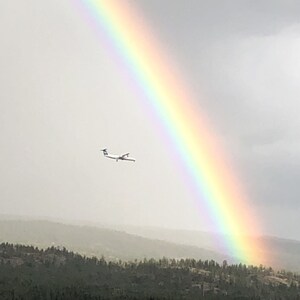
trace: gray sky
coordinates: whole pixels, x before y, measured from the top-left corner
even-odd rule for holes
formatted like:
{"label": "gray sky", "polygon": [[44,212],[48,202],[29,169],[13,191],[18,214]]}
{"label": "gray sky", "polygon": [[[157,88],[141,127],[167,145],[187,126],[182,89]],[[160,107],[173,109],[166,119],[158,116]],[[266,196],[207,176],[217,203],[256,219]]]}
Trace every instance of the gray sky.
{"label": "gray sky", "polygon": [[[0,205],[2,213],[94,221],[104,223],[120,223],[209,230],[201,221],[201,213],[195,209],[195,203],[183,181],[180,172],[138,96],[129,88],[119,67],[72,1],[50,0],[18,0],[0,2],[0,135]],[[238,168],[238,173],[255,208],[263,218],[265,233],[299,239],[300,214],[300,121],[298,114],[300,107],[300,2],[283,0],[243,1],[238,0],[224,1],[173,1],[135,1],[148,22],[168,49],[170,56],[177,61],[186,79],[199,97],[199,104],[212,120],[219,135]],[[105,160],[99,153],[99,147],[107,147],[114,153],[130,151],[137,160],[135,164]]]}

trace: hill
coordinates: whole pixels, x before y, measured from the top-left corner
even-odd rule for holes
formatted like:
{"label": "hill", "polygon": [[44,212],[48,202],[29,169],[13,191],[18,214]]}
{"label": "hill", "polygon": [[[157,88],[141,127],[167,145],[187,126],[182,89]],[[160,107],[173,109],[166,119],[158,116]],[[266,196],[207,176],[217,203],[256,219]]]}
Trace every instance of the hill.
{"label": "hill", "polygon": [[27,245],[32,245],[44,248],[51,246],[65,247],[71,250],[87,256],[92,256],[101,257],[102,255],[111,260],[119,260],[117,259],[130,260],[148,258],[159,258],[166,257],[179,258],[212,259],[221,262],[225,259],[229,261],[234,261],[231,258],[213,251],[204,249],[198,247],[185,245],[178,245],[174,243],[165,241],[146,238],[120,231],[102,228],[68,225],[60,223],[46,221],[4,220],[0,220],[0,242],[17,243]]}
{"label": "hill", "polygon": [[[44,221],[20,220],[6,219],[0,220],[0,242],[20,243],[26,245],[33,245],[45,248],[51,246],[61,246],[85,255],[101,257],[103,254],[107,259],[114,260],[122,259],[129,260],[148,258],[160,258],[164,257],[179,258],[212,259],[220,263],[225,259],[231,263],[238,263],[237,259],[227,256],[220,252],[220,246],[217,242],[224,240],[224,237],[212,233],[197,231],[163,229],[161,228],[150,228],[129,226],[115,227],[115,229],[100,228],[95,226],[75,225],[68,225],[56,222]],[[269,259],[265,265],[278,269],[284,269],[295,272],[300,272],[300,242],[286,239],[265,236],[260,238],[266,246],[264,256]],[[253,238],[253,243],[255,243],[257,238]]]}
{"label": "hill", "polygon": [[[227,238],[218,234],[208,232],[188,230],[184,230],[166,229],[150,227],[123,226],[122,229],[128,233],[151,239],[157,239],[183,245],[191,245],[197,247],[201,247],[213,251],[220,251],[219,241],[227,240]],[[254,244],[258,241],[266,246],[265,252],[262,253],[268,260],[266,264],[278,269],[285,269],[300,273],[300,241],[268,236],[263,236],[261,237],[251,237],[252,241]]]}
{"label": "hill", "polygon": [[104,259],[86,258],[63,249],[59,250],[53,247],[43,250],[29,246],[15,245],[4,243],[0,245],[0,293],[1,299],[47,299],[51,300],[104,299],[222,299],[267,299],[271,300],[282,299],[300,299],[300,276],[289,272],[275,272],[270,268],[257,267],[241,265],[229,265],[225,262],[221,265],[212,260],[208,261],[189,259],[173,260],[175,259],[147,260],[132,262],[109,262]]}

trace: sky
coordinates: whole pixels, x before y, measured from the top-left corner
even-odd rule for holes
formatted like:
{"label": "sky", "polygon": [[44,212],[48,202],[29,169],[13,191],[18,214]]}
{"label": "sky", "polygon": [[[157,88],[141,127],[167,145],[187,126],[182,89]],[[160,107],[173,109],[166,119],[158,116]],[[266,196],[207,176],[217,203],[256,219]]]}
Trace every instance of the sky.
{"label": "sky", "polygon": [[[106,44],[99,37],[75,1],[62,0],[17,0],[0,2],[0,136],[0,205],[2,214],[55,218],[65,220],[82,220],[107,224],[125,224],[199,230],[214,230],[203,222],[203,211],[199,211],[178,166],[174,152],[165,142],[159,126],[151,116],[150,109],[128,83],[126,70],[114,58]],[[263,234],[299,239],[300,187],[300,121],[298,114],[300,107],[300,1],[285,0],[241,1],[201,0],[177,1],[140,0],[132,1],[164,47],[171,60],[175,62],[197,98],[198,104],[213,124],[215,133],[236,170],[236,176],[247,192],[248,199],[263,223]],[[104,158],[99,150],[105,147],[113,153],[131,153],[137,162],[115,162]]]}

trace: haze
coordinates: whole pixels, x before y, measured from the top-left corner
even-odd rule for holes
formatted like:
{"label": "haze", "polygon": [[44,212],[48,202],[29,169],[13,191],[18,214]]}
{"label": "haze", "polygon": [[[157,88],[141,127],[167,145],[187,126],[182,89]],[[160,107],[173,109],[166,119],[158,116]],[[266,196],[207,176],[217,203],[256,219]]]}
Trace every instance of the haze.
{"label": "haze", "polygon": [[[157,127],[149,116],[144,102],[135,95],[124,79],[125,70],[117,64],[84,18],[80,10],[72,1],[47,0],[3,1],[0,5],[0,43],[1,47],[0,66],[0,164],[0,205],[2,214],[95,222],[106,224],[125,224],[183,229],[214,230],[201,222],[203,212],[197,211],[195,202],[182,178],[173,153],[162,140]],[[237,175],[264,224],[264,234],[300,239],[299,199],[300,147],[300,120],[298,116],[300,89],[300,3],[296,1],[277,0],[251,1],[143,1],[136,2],[143,15],[179,66],[184,76],[199,97],[199,104],[211,119],[217,133],[238,170]],[[137,159],[136,163],[116,162],[105,159],[98,149],[104,147],[115,153],[130,153]]]}

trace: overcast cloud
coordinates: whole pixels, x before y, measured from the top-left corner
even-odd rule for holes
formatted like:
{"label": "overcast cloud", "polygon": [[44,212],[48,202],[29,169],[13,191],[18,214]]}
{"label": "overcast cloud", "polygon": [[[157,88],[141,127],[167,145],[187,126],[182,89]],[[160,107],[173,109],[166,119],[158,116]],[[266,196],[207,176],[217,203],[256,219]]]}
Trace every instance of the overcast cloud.
{"label": "overcast cloud", "polygon": [[[44,0],[0,2],[0,109],[0,204],[2,213],[94,221],[102,223],[120,223],[209,230],[201,222],[201,214],[195,210],[194,204],[177,168],[153,123],[146,113],[138,98],[127,85],[119,69],[72,1]],[[228,1],[168,1],[144,0],[135,2],[168,49],[171,57],[177,61],[185,77],[199,97],[199,103],[211,118],[229,154],[238,167],[238,172],[253,204],[263,217],[265,225],[265,233],[299,239],[300,214],[300,121],[298,116],[300,109],[300,2],[283,0],[243,1],[234,0]],[[99,148],[105,146],[113,152],[131,152],[137,159],[136,164],[122,164],[104,160],[99,153]]]}
{"label": "overcast cloud", "polygon": [[156,1],[143,1],[144,10],[157,22],[152,24],[158,28],[175,56],[180,60],[199,95],[206,94],[205,100],[199,97],[199,101],[213,120],[235,162],[240,166],[239,170],[253,202],[258,209],[262,211],[268,233],[298,237],[299,194],[300,156],[300,123],[299,119],[300,73],[300,3],[296,1],[189,1],[188,5],[178,0],[177,4],[166,6]]}

